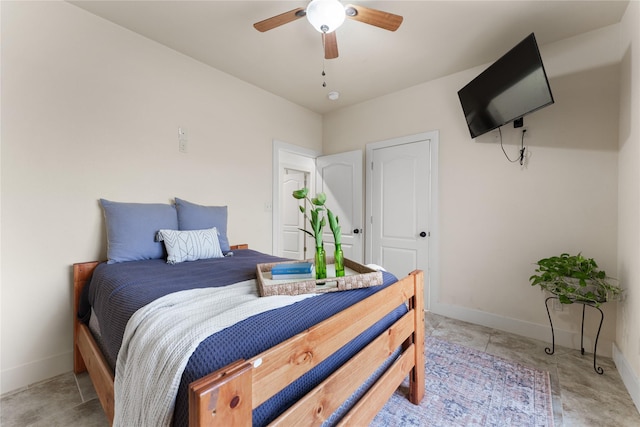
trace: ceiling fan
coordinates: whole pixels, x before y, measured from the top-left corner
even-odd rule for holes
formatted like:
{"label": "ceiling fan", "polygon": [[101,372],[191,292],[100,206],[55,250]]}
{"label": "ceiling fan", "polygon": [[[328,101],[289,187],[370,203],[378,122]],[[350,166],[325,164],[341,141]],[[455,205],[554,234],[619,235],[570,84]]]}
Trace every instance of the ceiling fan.
{"label": "ceiling fan", "polygon": [[322,33],[322,39],[325,52],[325,59],[333,59],[338,57],[338,51],[335,30],[348,18],[391,31],[397,30],[403,21],[403,17],[398,15],[366,7],[349,4],[345,6],[337,0],[313,0],[304,8],[297,8],[253,24],[258,31],[264,32],[301,18],[306,16],[308,20],[316,30]]}

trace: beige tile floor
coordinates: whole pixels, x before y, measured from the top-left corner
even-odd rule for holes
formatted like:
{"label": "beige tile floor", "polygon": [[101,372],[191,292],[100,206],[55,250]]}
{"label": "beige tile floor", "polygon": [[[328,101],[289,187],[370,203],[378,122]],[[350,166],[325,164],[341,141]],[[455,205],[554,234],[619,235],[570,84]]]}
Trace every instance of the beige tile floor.
{"label": "beige tile floor", "polygon": [[[594,373],[592,354],[581,355],[579,351],[556,346],[555,355],[546,355],[544,349],[548,343],[518,336],[513,334],[436,315],[427,314],[427,334],[459,344],[474,348],[544,370],[549,371],[552,384],[556,427],[565,426],[577,427],[592,426],[631,427],[640,426],[640,416],[629,395],[611,359],[598,356],[598,363],[604,370],[604,376]],[[3,395],[0,401],[0,423],[2,427],[26,426],[95,427],[108,425],[90,381],[86,375],[75,376],[68,373],[14,392]]]}

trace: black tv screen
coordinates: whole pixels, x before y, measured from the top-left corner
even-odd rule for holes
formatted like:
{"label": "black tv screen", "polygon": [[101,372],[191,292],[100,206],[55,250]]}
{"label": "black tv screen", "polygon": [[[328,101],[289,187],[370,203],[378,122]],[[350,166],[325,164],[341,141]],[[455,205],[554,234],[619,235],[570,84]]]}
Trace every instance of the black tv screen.
{"label": "black tv screen", "polygon": [[536,41],[534,34],[532,33],[460,90],[458,94],[472,139],[522,117],[527,114],[549,105],[554,101]]}

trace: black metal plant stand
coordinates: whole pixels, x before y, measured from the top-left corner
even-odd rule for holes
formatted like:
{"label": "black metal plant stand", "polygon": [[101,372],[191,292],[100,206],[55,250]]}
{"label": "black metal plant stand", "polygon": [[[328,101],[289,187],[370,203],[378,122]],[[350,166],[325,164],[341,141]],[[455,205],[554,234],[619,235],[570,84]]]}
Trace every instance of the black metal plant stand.
{"label": "black metal plant stand", "polygon": [[[581,354],[584,355],[585,353],[583,341],[584,333],[584,327],[585,309],[587,305],[596,309],[600,312],[601,317],[594,345],[593,358],[593,366],[596,373],[602,375],[604,371],[601,367],[597,366],[596,360],[597,356],[597,350],[598,340],[601,329],[603,323],[604,315],[603,311],[597,306],[592,303],[584,301],[573,301],[583,305],[582,312],[581,339]],[[555,351],[555,336],[552,321],[548,304],[548,301],[552,299],[559,299],[555,296],[550,296],[545,299],[545,305],[551,327],[552,337],[552,348],[546,347],[545,350],[545,354],[552,355]]]}

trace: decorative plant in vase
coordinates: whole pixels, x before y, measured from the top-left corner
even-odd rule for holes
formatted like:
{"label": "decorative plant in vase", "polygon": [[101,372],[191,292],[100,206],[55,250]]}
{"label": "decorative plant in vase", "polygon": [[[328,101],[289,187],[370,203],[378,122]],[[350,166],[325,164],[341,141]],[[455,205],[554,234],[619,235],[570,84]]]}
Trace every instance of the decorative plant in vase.
{"label": "decorative plant in vase", "polygon": [[307,213],[307,208],[303,205],[299,205],[300,210],[309,221],[313,233],[305,229],[299,229],[314,238],[316,250],[315,257],[315,263],[316,279],[321,279],[326,278],[326,256],[323,244],[322,234],[322,230],[326,223],[323,213],[326,200],[326,195],[323,193],[318,193],[315,198],[311,199],[307,196],[309,191],[307,187],[294,191],[292,195],[295,199],[308,201],[313,208],[309,210],[309,216]]}
{"label": "decorative plant in vase", "polygon": [[345,275],[344,266],[344,257],[343,252],[341,246],[341,228],[339,224],[339,218],[333,214],[333,212],[327,208],[327,214],[329,221],[330,228],[334,236],[335,249],[334,256],[334,260],[336,275],[336,277],[342,277]]}
{"label": "decorative plant in vase", "polygon": [[599,270],[594,258],[586,258],[580,254],[574,255],[564,254],[542,259],[537,262],[536,274],[529,278],[532,286],[537,285],[558,297],[559,301],[564,304],[570,304],[576,301],[589,303],[598,306],[602,303],[618,298],[623,290],[617,285],[612,283],[613,279],[607,276],[604,270]]}

